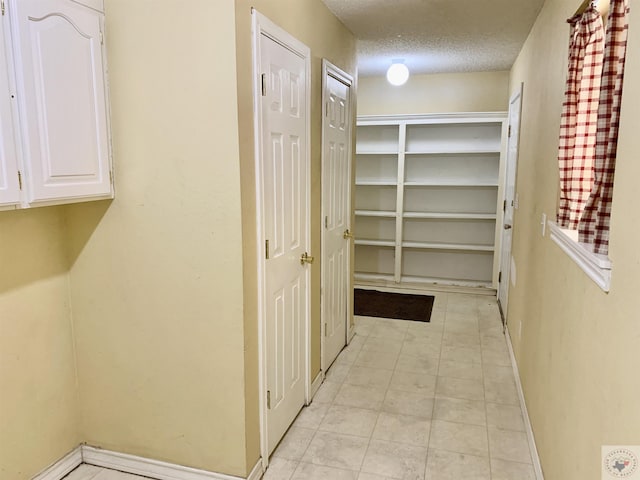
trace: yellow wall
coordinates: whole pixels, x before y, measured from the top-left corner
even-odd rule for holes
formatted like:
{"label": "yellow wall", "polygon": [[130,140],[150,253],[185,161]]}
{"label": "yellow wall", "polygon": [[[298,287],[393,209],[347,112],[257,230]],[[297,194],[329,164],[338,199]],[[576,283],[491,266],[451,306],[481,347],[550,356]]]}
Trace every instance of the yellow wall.
{"label": "yellow wall", "polygon": [[[258,365],[257,313],[256,244],[255,179],[254,162],[251,39],[251,6],[261,13],[309,47],[312,55],[311,104],[311,254],[319,260],[320,253],[321,217],[321,88],[322,58],[326,58],[340,68],[355,76],[355,40],[351,33],[335,18],[320,0],[236,0],[238,91],[238,102],[242,180],[242,203],[244,246],[246,382],[247,390],[247,463],[252,464],[259,456],[257,371]],[[312,379],[320,372],[320,264],[318,260],[312,267],[311,291],[312,331],[311,360]]]}
{"label": "yellow wall", "polygon": [[450,74],[416,75],[411,76],[405,85],[398,87],[390,85],[384,77],[363,77],[359,79],[358,98],[358,115],[419,114],[430,113],[506,111],[508,107],[509,71],[499,71],[497,72],[482,72]]}
{"label": "yellow wall", "polygon": [[82,439],[95,446],[242,477],[246,474],[244,393],[242,249],[236,90],[234,0],[156,0],[152,1],[106,0],[107,45],[109,60],[116,195],[115,201],[69,206],[72,306],[77,348],[80,401],[80,425]]}
{"label": "yellow wall", "polygon": [[68,263],[64,245],[65,231],[63,209],[51,207],[31,210],[0,212],[0,478],[9,480],[26,480],[76,447],[80,441],[76,416],[78,406],[72,335],[69,316]]}
{"label": "yellow wall", "polygon": [[640,295],[640,251],[638,247],[640,220],[637,197],[640,163],[636,160],[640,146],[640,43],[640,16],[632,11],[614,197],[610,254],[613,264],[611,292],[603,293],[548,237],[542,237],[539,224],[542,213],[555,218],[558,179],[556,155],[565,76],[569,28],[565,21],[575,10],[580,2],[573,0],[547,0],[543,9],[511,73],[511,92],[518,91],[520,82],[524,82],[523,112],[517,188],[520,202],[515,219],[513,252],[517,270],[517,284],[510,292],[508,321],[545,477],[552,480],[600,480],[600,449],[602,444],[640,444],[640,385],[637,380],[640,363]]}

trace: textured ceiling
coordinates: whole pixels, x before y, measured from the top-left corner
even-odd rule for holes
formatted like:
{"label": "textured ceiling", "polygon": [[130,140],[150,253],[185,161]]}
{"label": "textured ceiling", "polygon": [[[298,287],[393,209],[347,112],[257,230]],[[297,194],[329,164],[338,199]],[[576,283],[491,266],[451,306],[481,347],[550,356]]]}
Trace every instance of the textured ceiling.
{"label": "textured ceiling", "polygon": [[545,0],[323,0],[327,7],[358,37],[358,58],[359,76],[383,75],[393,59],[402,59],[413,74],[505,70],[510,69],[534,22]]}

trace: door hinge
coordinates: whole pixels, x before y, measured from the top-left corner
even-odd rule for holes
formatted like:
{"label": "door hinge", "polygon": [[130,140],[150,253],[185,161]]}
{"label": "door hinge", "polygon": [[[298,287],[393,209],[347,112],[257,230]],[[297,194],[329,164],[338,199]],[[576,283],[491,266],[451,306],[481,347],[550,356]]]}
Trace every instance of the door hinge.
{"label": "door hinge", "polygon": [[18,171],[18,173],[19,189],[22,190],[23,188],[22,175],[21,171]]}
{"label": "door hinge", "polygon": [[265,240],[265,258],[268,259],[269,259],[269,240]]}
{"label": "door hinge", "polygon": [[498,280],[499,284],[501,282],[502,274],[501,270],[499,273]]}
{"label": "door hinge", "polygon": [[511,135],[512,129],[510,124],[508,127],[508,136],[510,139]]}
{"label": "door hinge", "polygon": [[267,391],[267,408],[270,409],[271,409],[271,393],[268,389]]}
{"label": "door hinge", "polygon": [[266,74],[262,74],[261,77],[261,88],[262,96],[266,96],[267,94],[266,78]]}

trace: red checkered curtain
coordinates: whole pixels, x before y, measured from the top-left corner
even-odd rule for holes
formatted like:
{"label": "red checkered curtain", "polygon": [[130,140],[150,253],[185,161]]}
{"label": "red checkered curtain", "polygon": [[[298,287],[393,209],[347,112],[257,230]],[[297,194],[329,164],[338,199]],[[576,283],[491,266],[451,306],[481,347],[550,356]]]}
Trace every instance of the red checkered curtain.
{"label": "red checkered curtain", "polygon": [[608,20],[599,105],[597,131],[594,185],[579,224],[579,241],[593,245],[594,253],[608,254],[610,218],[617,148],[617,143],[626,51],[628,26],[629,0],[611,0]]}
{"label": "red checkered curtain", "polygon": [[590,194],[594,179],[594,166],[598,108],[603,57],[604,41],[603,25],[600,13],[591,5],[585,12],[568,20],[571,25],[571,34],[569,50],[569,68],[561,121],[559,148],[560,198],[557,216],[557,222],[561,227],[576,230],[581,216]]}

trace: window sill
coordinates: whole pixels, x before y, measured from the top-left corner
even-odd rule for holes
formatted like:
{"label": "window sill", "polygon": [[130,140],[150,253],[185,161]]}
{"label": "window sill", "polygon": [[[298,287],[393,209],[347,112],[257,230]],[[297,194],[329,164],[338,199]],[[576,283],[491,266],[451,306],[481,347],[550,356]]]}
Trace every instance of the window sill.
{"label": "window sill", "polygon": [[603,291],[609,292],[610,286],[612,264],[607,256],[594,253],[591,249],[589,245],[578,242],[578,232],[573,230],[564,229],[560,227],[554,222],[548,221],[551,239],[573,260]]}

